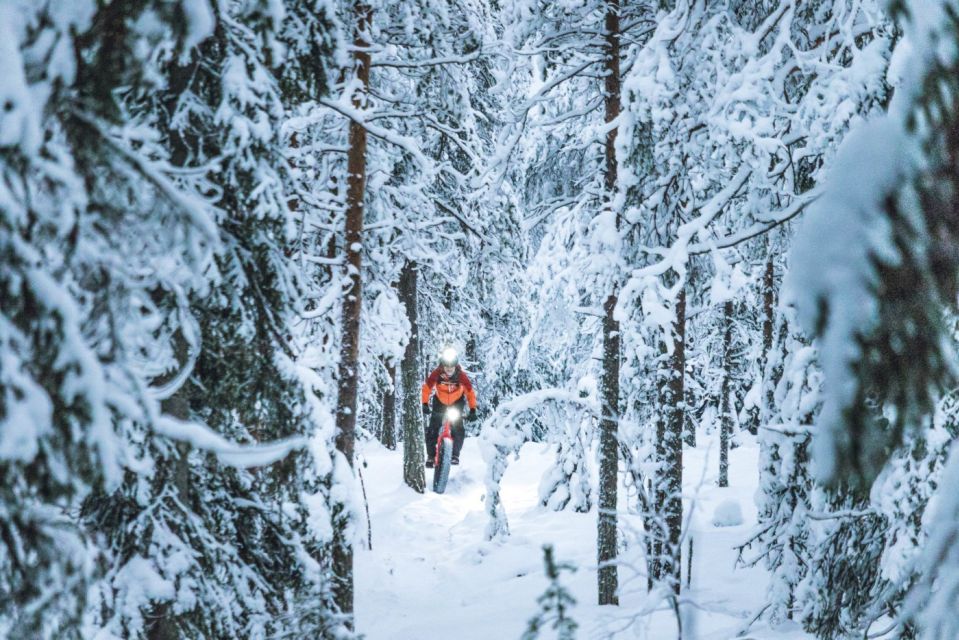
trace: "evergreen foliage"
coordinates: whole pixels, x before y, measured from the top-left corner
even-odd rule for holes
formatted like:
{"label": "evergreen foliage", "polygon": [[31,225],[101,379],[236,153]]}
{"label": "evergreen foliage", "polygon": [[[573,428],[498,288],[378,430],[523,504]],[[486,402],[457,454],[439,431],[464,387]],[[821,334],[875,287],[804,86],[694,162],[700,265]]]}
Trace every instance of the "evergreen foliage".
{"label": "evergreen foliage", "polygon": [[547,625],[556,631],[556,637],[562,640],[574,640],[578,626],[576,622],[570,617],[569,611],[577,602],[559,581],[562,571],[576,571],[575,567],[568,563],[557,563],[554,557],[554,549],[552,545],[544,545],[543,549],[545,574],[550,583],[547,589],[537,600],[541,610],[530,619],[521,640],[536,640]]}
{"label": "evergreen foliage", "polygon": [[[499,486],[510,458],[530,439],[548,444],[557,455],[539,483],[542,507],[597,516],[598,600],[614,605],[622,584],[640,584],[678,608],[697,592],[682,581],[684,527],[692,523],[682,470],[688,449],[719,444],[718,482],[725,487],[741,473],[729,452],[741,441],[760,445],[758,524],[740,546],[740,563],[765,569],[771,581],[752,623],[795,623],[822,640],[874,635],[880,624],[904,639],[959,637],[959,497],[956,302],[959,282],[959,5],[956,0],[502,1],[472,0],[7,0],[0,13],[0,399],[0,637],[192,639],[351,637],[352,549],[362,527],[352,464],[354,438],[404,446],[404,481],[424,492],[420,383],[444,346],[455,346],[478,391],[487,490],[488,540],[510,534]],[[561,563],[544,547],[548,587],[523,637],[576,635]],[[645,563],[617,563],[624,539],[640,541]],[[623,504],[638,517],[616,520]],[[616,498],[622,472],[629,496]]]}

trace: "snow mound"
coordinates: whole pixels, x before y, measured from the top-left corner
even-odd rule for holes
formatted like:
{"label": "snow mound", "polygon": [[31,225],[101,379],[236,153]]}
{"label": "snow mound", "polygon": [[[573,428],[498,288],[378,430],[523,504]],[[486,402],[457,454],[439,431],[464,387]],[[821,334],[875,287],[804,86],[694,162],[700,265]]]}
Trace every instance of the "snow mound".
{"label": "snow mound", "polygon": [[713,513],[712,524],[717,527],[722,527],[737,526],[743,524],[744,520],[742,510],[738,501],[731,499],[727,499],[718,505]]}

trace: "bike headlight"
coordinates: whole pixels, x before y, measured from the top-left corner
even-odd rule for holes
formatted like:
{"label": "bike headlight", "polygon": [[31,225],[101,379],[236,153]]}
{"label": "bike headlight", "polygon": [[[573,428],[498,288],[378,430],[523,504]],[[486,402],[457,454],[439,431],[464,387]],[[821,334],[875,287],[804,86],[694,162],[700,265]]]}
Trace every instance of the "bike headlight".
{"label": "bike headlight", "polygon": [[451,407],[446,410],[446,417],[450,422],[454,422],[458,420],[461,416],[461,412],[457,409],[453,407]]}

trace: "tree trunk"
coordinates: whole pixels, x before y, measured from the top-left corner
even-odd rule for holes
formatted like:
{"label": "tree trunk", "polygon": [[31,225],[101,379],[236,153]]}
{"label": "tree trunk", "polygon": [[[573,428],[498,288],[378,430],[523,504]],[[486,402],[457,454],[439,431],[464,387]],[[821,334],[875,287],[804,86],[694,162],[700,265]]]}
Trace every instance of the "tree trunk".
{"label": "tree trunk", "polygon": [[772,351],[774,327],[775,289],[775,265],[770,242],[767,238],[766,244],[767,252],[767,260],[763,280],[763,318],[762,333],[763,337],[761,361],[760,362],[763,385],[761,396],[762,407],[761,414],[761,421],[768,422],[770,411],[773,405],[774,386],[771,382],[769,374],[767,370]]}
{"label": "tree trunk", "polygon": [[[603,338],[602,412],[600,443],[600,462],[599,501],[597,533],[598,583],[598,603],[618,605],[617,530],[618,465],[619,447],[618,437],[620,340],[619,323],[613,318],[618,294],[614,278],[611,292],[604,303]],[[607,6],[605,21],[606,76],[604,97],[606,122],[611,124],[620,114],[619,1],[613,0]],[[613,127],[607,134],[605,148],[605,183],[607,206],[612,206],[617,187],[618,171],[615,149],[617,129]]]}
{"label": "tree trunk", "polygon": [[382,403],[382,413],[383,411],[380,439],[381,443],[387,448],[392,450],[396,448],[395,392],[396,382],[396,368],[391,360],[386,366],[387,375],[389,384],[384,391]]}
{"label": "tree trunk", "polygon": [[772,393],[767,370],[773,342],[775,294],[774,287],[774,261],[771,249],[771,243],[767,237],[764,244],[767,256],[761,289],[763,303],[762,308],[762,344],[758,362],[758,369],[760,389],[758,404],[750,409],[747,429],[751,434],[756,435],[761,424],[768,421],[770,408],[772,401]]}
{"label": "tree trunk", "polygon": [[655,578],[659,580],[668,579],[677,595],[680,589],[681,555],[680,540],[682,524],[682,485],[684,405],[685,333],[685,318],[686,298],[684,289],[678,293],[675,307],[676,315],[673,337],[672,353],[660,375],[659,381],[662,403],[661,412],[662,416],[657,422],[657,448],[658,475],[656,486],[656,513],[661,517],[662,529],[654,544],[654,557]]}
{"label": "tree trunk", "polygon": [[671,403],[667,406],[670,416],[670,456],[667,474],[669,491],[666,506],[666,521],[669,532],[669,540],[671,551],[671,569],[675,582],[675,592],[679,594],[680,584],[681,554],[680,540],[682,524],[682,492],[683,444],[681,440],[685,419],[685,328],[686,294],[684,287],[678,294],[676,305],[676,317],[674,346],[670,369],[670,387]]}
{"label": "tree trunk", "polygon": [[731,375],[728,364],[730,360],[730,355],[732,339],[732,324],[733,304],[731,300],[727,300],[724,305],[724,324],[722,360],[727,365],[723,373],[719,403],[720,429],[720,457],[718,486],[723,487],[728,487],[729,447],[732,429],[731,406]]}
{"label": "tree trunk", "polygon": [[[350,285],[343,302],[342,329],[342,341],[338,371],[338,404],[336,418],[336,446],[352,468],[354,455],[358,378],[360,319],[362,302],[361,267],[363,221],[366,180],[366,158],[367,136],[366,129],[352,119],[349,126],[349,150],[347,160],[347,203],[345,227],[345,250],[346,264]],[[335,601],[341,613],[347,617],[346,625],[352,630],[353,597],[353,553],[352,542],[347,536],[348,527],[340,507],[334,508],[334,517],[339,525],[334,528],[333,559],[334,577],[333,592]],[[369,33],[372,8],[361,1],[354,4],[354,68],[361,87],[352,97],[353,106],[359,110],[365,107],[370,72]]]}
{"label": "tree trunk", "polygon": [[425,460],[423,419],[421,413],[420,390],[421,382],[418,369],[419,355],[419,348],[417,302],[417,278],[418,272],[416,264],[408,261],[403,267],[399,283],[399,299],[404,306],[411,327],[409,339],[401,364],[402,415],[404,464],[404,480],[407,485],[419,493],[425,493],[426,484],[424,464]]}
{"label": "tree trunk", "polygon": [[[189,459],[190,447],[185,441],[174,444],[176,452],[172,460],[172,468],[162,468],[155,478],[165,488],[171,484],[178,502],[191,508],[193,497]],[[154,622],[147,627],[147,640],[176,640],[182,637],[178,616],[172,602],[163,602],[154,609],[151,617]],[[185,422],[191,420],[190,393],[190,382],[186,381],[172,396],[161,401],[160,405],[162,413]],[[190,357],[188,344],[182,333],[178,332],[173,336],[174,354],[178,367],[185,366]],[[176,375],[172,374],[157,381],[160,386],[171,381]],[[178,523],[171,523],[175,528]]]}
{"label": "tree trunk", "polygon": [[[183,636],[178,621],[178,617],[171,602],[164,602],[156,607],[152,613],[153,622],[147,629],[146,640],[177,640]],[[176,499],[184,505],[192,505],[190,474],[188,458],[190,447],[184,443],[177,443],[171,476]],[[161,410],[165,414],[187,422],[191,418],[189,403],[185,389],[181,388],[169,398],[161,402]],[[177,359],[185,362],[185,357],[181,359],[178,352]]]}

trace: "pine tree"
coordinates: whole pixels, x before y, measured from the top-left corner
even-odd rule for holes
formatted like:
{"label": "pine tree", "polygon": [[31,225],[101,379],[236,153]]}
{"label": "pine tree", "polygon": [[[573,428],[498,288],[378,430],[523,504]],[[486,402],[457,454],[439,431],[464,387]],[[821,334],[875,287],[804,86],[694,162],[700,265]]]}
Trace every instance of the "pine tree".
{"label": "pine tree", "polygon": [[[919,435],[926,429],[943,390],[952,387],[954,359],[947,311],[955,306],[957,228],[955,215],[959,140],[957,133],[956,73],[959,62],[954,43],[959,42],[959,7],[950,0],[930,3],[892,2],[893,13],[901,20],[910,72],[902,76],[887,113],[849,138],[840,151],[826,194],[805,224],[792,255],[792,283],[800,295],[797,303],[805,324],[833,356],[823,364],[828,387],[814,456],[825,479],[868,487],[892,457],[903,449],[908,426]],[[929,541],[919,566],[923,576],[915,590],[912,615],[926,638],[953,637],[959,630],[954,604],[959,585],[954,576],[957,559],[953,544],[957,519],[954,499],[944,494],[935,519],[929,523]],[[840,213],[847,230],[840,248],[831,221]],[[820,276],[823,261],[844,277],[827,282]],[[948,487],[955,481],[955,460],[949,460],[941,486]],[[868,162],[869,181],[860,181],[866,158],[880,158],[883,162]],[[889,419],[875,410],[877,402]]]}
{"label": "pine tree", "polygon": [[126,474],[146,471],[139,443],[152,439],[149,429],[160,409],[150,382],[157,372],[174,366],[170,334],[156,329],[186,309],[181,298],[173,309],[154,304],[151,293],[159,285],[184,294],[204,287],[202,273],[217,237],[208,201],[198,188],[178,189],[152,123],[132,124],[118,96],[155,87],[157,50],[188,51],[207,35],[211,26],[202,3],[187,17],[174,5],[158,2],[101,4],[79,1],[68,8],[45,2],[6,6],[3,19],[4,63],[12,80],[3,87],[4,112],[0,128],[3,203],[0,224],[0,475],[3,479],[0,514],[0,633],[14,637],[50,638],[79,637],[86,598],[107,559],[105,550],[73,516],[91,492],[116,489]]}
{"label": "pine tree", "polygon": [[578,625],[569,615],[568,610],[576,604],[576,600],[570,594],[567,589],[560,584],[559,578],[563,570],[575,571],[575,567],[567,563],[556,563],[554,556],[554,548],[550,545],[543,546],[545,573],[550,582],[550,586],[537,600],[542,610],[529,620],[526,630],[522,636],[522,640],[534,640],[538,638],[545,625],[552,621],[551,628],[556,629],[558,640],[573,640]]}
{"label": "pine tree", "polygon": [[774,413],[760,431],[761,455],[760,479],[762,492],[757,524],[758,532],[740,550],[740,561],[746,546],[758,547],[753,564],[763,560],[771,575],[766,614],[773,624],[801,617],[803,604],[797,596],[797,590],[813,570],[810,566],[813,554],[819,541],[810,530],[809,515],[822,506],[822,498],[813,485],[809,465],[809,446],[814,421],[820,406],[821,374],[817,366],[816,351],[798,331],[794,322],[784,322],[779,344],[784,356],[784,374],[774,394]]}
{"label": "pine tree", "polygon": [[[618,429],[620,406],[620,368],[621,348],[619,324],[615,314],[619,292],[614,284],[603,305],[603,360],[601,386],[602,417],[600,427],[600,479],[598,503],[597,547],[598,565],[598,604],[618,604],[618,570],[614,563],[617,553],[617,502],[619,459]],[[614,0],[606,5],[604,32],[605,80],[604,92],[605,122],[610,127],[606,136],[604,178],[606,205],[610,209],[609,214],[614,217],[613,228],[617,229],[619,224],[613,201],[618,187],[616,147],[617,127],[613,126],[620,112],[620,10],[618,0]]]}
{"label": "pine tree", "polygon": [[[300,620],[285,617],[302,606],[313,630],[329,634],[339,624],[332,614],[325,519],[329,522],[329,481],[321,471],[329,466],[330,425],[320,423],[322,406],[297,366],[289,329],[300,298],[299,285],[286,260],[291,227],[279,129],[284,110],[273,68],[282,61],[273,57],[281,26],[264,4],[217,5],[214,33],[187,56],[166,55],[163,60],[167,81],[162,91],[129,96],[131,110],[145,120],[157,122],[180,176],[201,175],[213,165],[208,187],[216,194],[218,246],[207,291],[190,299],[191,316],[168,329],[184,345],[173,353],[189,374],[162,406],[175,421],[165,420],[166,430],[209,428],[226,443],[315,442],[320,445],[277,462],[289,448],[243,460],[243,454],[210,453],[163,439],[145,448],[156,471],[151,478],[131,477],[114,494],[93,496],[85,506],[85,520],[110,540],[112,554],[118,559],[99,595],[97,625],[124,637],[175,638],[269,637],[303,627]],[[176,292],[156,291],[157,304],[170,304]],[[133,587],[146,578],[149,590]]]}
{"label": "pine tree", "polygon": [[414,264],[406,262],[401,273],[399,286],[401,299],[406,309],[411,329],[401,366],[403,395],[402,408],[404,455],[404,482],[418,493],[424,493],[426,485],[424,468],[425,454],[423,446],[423,419],[421,413],[419,396],[419,328],[417,304],[417,270]]}
{"label": "pine tree", "polygon": [[[732,419],[730,413],[732,409],[731,384],[729,369],[724,369],[719,397],[720,443],[718,486],[728,488],[730,440],[732,436]],[[731,360],[732,334],[733,324],[733,300],[726,300],[723,306],[722,362],[729,364]]]}
{"label": "pine tree", "polygon": [[[357,392],[359,384],[360,319],[362,304],[362,250],[367,172],[367,131],[363,123],[353,118],[349,125],[347,164],[346,212],[344,226],[344,259],[349,285],[342,302],[342,326],[338,378],[337,426],[336,445],[348,465],[353,468],[356,430]],[[349,538],[351,524],[344,510],[334,509],[335,524],[333,549],[334,589],[336,603],[342,614],[353,617],[353,557],[352,542]],[[351,98],[353,107],[358,110],[364,109],[369,89],[370,59],[369,50],[372,7],[362,0],[357,0],[353,6],[353,30],[355,86]],[[352,628],[352,620],[347,624]]]}

